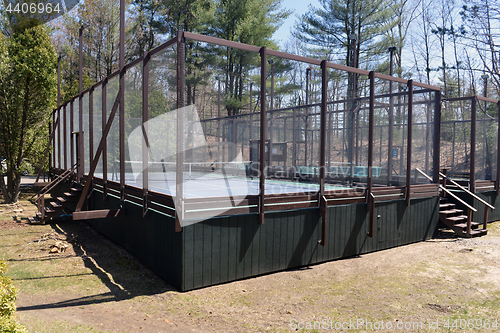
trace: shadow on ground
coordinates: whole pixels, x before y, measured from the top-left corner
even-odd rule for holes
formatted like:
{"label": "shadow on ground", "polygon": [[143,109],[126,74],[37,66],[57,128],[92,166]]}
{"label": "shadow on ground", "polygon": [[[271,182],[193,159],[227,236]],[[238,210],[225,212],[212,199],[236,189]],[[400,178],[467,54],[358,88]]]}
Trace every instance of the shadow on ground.
{"label": "shadow on ground", "polygon": [[[66,219],[51,223],[52,230],[57,233],[70,238],[75,255],[63,255],[58,258],[81,257],[85,266],[91,270],[109,290],[108,292],[57,302],[30,306],[18,307],[18,311],[36,310],[40,309],[61,308],[122,301],[140,296],[153,295],[177,290],[170,285],[141,263],[125,250],[100,234],[83,221],[74,221]],[[47,260],[46,256],[37,260]],[[50,260],[56,259],[50,256]],[[40,279],[49,277],[41,277]]]}

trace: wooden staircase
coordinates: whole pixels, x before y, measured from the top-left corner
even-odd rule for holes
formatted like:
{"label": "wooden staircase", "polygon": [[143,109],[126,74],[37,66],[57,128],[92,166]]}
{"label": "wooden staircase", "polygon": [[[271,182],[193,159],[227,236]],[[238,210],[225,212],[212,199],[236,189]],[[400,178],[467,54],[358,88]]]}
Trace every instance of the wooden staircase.
{"label": "wooden staircase", "polygon": [[68,192],[66,192],[61,196],[55,199],[47,200],[37,200],[38,211],[35,217],[29,217],[30,224],[44,224],[52,218],[60,216],[66,214],[72,214],[75,205],[79,198],[80,194],[82,191],[81,186],[74,184],[76,185],[71,186]]}
{"label": "wooden staircase", "polygon": [[[464,211],[460,209],[457,209],[455,203],[448,203],[446,198],[442,198],[440,204],[439,217],[441,222],[443,222],[446,226],[454,231],[458,236],[468,238],[473,237],[477,237],[482,236],[487,234],[487,230],[482,222],[481,223],[470,221],[470,230],[471,231],[467,232],[468,221],[471,217],[471,213],[464,215]],[[483,226],[483,229],[478,227]]]}
{"label": "wooden staircase", "polygon": [[[482,236],[487,234],[487,229],[488,213],[489,209],[494,209],[496,208],[452,179],[446,176],[446,169],[444,169],[438,174],[442,179],[442,184],[438,184],[440,191],[440,202],[439,217],[440,221],[455,232],[458,236],[468,238]],[[472,213],[478,210],[457,196],[456,192],[460,192],[468,195],[485,206],[484,223],[472,222]],[[464,210],[458,209],[454,203],[448,202],[448,198],[452,198],[468,211],[464,215]],[[415,169],[432,182],[434,181],[430,176],[418,168]],[[455,193],[447,188],[447,182],[451,183],[454,187]]]}

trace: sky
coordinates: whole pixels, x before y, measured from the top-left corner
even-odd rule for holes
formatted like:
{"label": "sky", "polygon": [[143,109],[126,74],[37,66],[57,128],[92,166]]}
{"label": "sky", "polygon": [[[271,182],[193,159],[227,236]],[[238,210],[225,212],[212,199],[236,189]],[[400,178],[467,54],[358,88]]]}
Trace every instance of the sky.
{"label": "sky", "polygon": [[312,5],[313,7],[320,8],[321,6],[318,0],[284,0],[282,3],[282,7],[287,9],[291,9],[293,12],[283,24],[278,31],[276,31],[273,37],[281,46],[289,39],[291,29],[292,29],[297,19],[297,16],[300,16],[308,11],[309,5]]}

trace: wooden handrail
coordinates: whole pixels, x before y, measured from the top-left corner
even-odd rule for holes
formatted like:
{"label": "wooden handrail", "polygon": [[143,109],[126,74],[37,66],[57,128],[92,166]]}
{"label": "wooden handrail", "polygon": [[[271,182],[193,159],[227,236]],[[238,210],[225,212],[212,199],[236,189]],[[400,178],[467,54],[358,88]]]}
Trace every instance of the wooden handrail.
{"label": "wooden handrail", "polygon": [[494,209],[496,208],[479,197],[475,194],[471,192],[467,189],[456,182],[445,175],[443,173],[439,172],[440,175],[448,180],[453,184],[458,187],[463,191],[467,193],[488,207],[492,209]]}
{"label": "wooden handrail", "polygon": [[32,200],[35,196],[38,196],[43,195],[47,193],[58,184],[63,180],[67,178],[68,176],[72,174],[75,169],[77,165],[75,164],[72,168],[65,171],[61,174],[56,177],[53,181],[48,184],[38,192],[31,197]]}
{"label": "wooden handrail", "polygon": [[[439,188],[446,192],[446,193],[450,195],[460,202],[462,204],[472,211],[477,212],[477,209],[468,204],[450,191],[448,190],[443,186],[439,184]],[[433,179],[418,168],[415,169],[422,174],[425,177],[431,181],[433,181]]]}

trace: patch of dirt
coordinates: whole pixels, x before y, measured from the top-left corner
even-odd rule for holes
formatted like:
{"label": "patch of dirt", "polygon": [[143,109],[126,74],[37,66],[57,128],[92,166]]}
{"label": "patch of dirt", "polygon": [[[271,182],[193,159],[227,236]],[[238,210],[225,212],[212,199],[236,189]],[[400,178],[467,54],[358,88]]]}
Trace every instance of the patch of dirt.
{"label": "patch of dirt", "polygon": [[[365,325],[383,321],[395,326],[402,323],[422,323],[424,329],[439,320],[439,331],[444,331],[443,322],[452,319],[497,319],[500,315],[500,230],[497,224],[490,224],[490,233],[484,237],[472,239],[459,239],[445,231],[436,239],[323,264],[286,271],[182,293],[176,291],[125,251],[97,233],[85,223],[65,222],[22,229],[10,226],[15,221],[5,221],[0,226],[0,256],[8,260],[14,283],[19,287],[18,314],[21,321],[32,332],[257,332],[265,331],[284,332],[306,329],[308,323],[318,322],[327,325],[362,320],[366,324],[351,331],[372,331]],[[49,254],[50,246],[59,241],[69,245],[65,252]],[[403,332],[418,332],[423,330],[418,326],[413,326]],[[489,330],[474,329],[474,333]]]}

